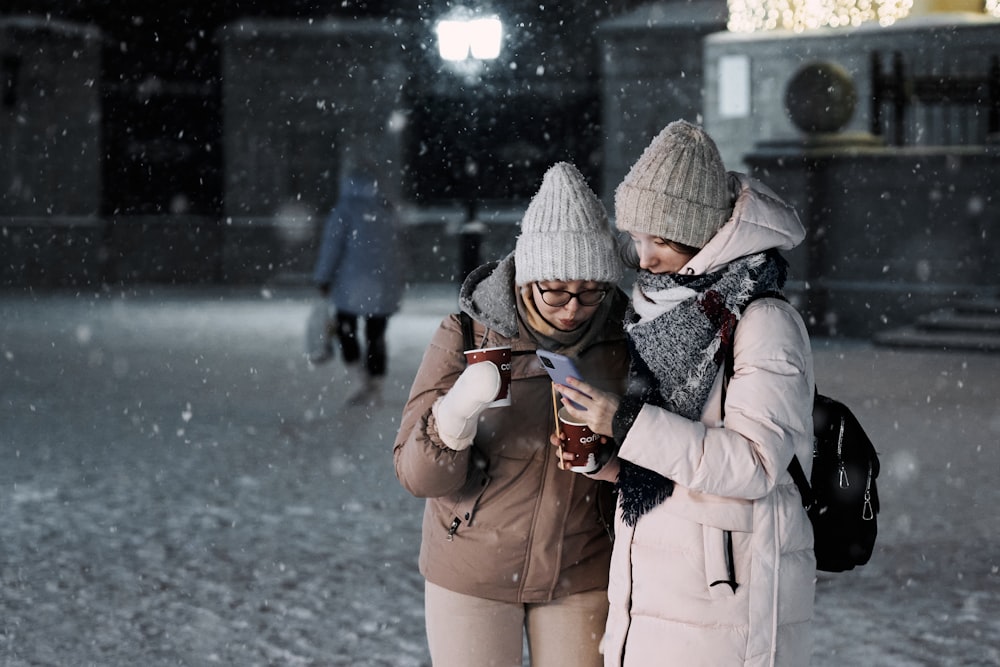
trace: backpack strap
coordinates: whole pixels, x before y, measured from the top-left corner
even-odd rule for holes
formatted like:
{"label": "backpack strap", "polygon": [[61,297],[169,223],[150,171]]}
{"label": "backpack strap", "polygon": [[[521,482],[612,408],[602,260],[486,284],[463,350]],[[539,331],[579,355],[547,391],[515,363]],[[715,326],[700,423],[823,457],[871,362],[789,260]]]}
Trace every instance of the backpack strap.
{"label": "backpack strap", "polygon": [[794,455],[787,468],[800,492],[803,506],[807,511],[814,505],[815,500],[809,480],[807,479],[797,456]]}
{"label": "backpack strap", "polygon": [[[787,468],[799,490],[803,505],[807,510],[813,505],[815,500],[810,483],[805,474],[797,455],[794,455]],[[727,348],[724,363],[724,375],[722,387],[722,415],[724,418],[727,386],[735,371],[734,349],[735,345],[735,331],[734,337]],[[743,312],[754,301],[761,298],[776,298],[787,302],[787,298],[781,293],[776,291],[767,291],[753,297],[743,305]]]}
{"label": "backpack strap", "polygon": [[459,316],[463,337],[464,350],[470,350],[474,348],[474,343],[473,322],[471,317],[464,311],[459,311]]}

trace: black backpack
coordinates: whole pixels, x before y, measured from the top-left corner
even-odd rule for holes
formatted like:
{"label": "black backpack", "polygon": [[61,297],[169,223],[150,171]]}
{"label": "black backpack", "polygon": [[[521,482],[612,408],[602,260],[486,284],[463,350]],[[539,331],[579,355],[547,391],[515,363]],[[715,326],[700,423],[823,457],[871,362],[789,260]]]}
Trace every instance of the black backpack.
{"label": "black backpack", "polygon": [[[880,506],[876,482],[880,468],[879,458],[872,443],[851,410],[841,402],[815,391],[813,404],[814,444],[811,478],[807,479],[797,457],[793,457],[788,469],[798,488],[814,530],[817,569],[829,572],[842,572],[867,563],[872,555],[877,534],[877,518]],[[734,371],[733,345],[727,349],[724,389]],[[770,293],[764,296],[784,299],[783,295]]]}
{"label": "black backpack", "polygon": [[867,563],[872,555],[877,534],[877,517],[880,507],[876,481],[880,467],[878,456],[872,443],[854,415],[845,404],[816,392],[813,405],[814,437],[813,467],[809,483],[796,457],[788,467],[798,486],[814,529],[817,569],[832,572],[841,572]]}

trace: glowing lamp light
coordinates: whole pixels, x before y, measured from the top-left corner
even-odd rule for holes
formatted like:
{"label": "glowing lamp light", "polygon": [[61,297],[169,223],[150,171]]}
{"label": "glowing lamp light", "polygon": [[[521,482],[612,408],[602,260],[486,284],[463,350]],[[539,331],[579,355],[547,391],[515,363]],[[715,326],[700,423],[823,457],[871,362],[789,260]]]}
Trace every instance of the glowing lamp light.
{"label": "glowing lamp light", "polygon": [[500,54],[502,35],[502,26],[498,17],[492,16],[469,21],[470,37],[470,48],[472,57],[483,60],[489,60],[496,59]]}
{"label": "glowing lamp light", "polygon": [[463,61],[470,57],[480,60],[492,60],[499,56],[503,35],[502,23],[496,15],[466,19],[447,19],[439,21],[436,26],[439,53],[442,59],[453,62]]}
{"label": "glowing lamp light", "polygon": [[442,59],[449,61],[461,61],[468,57],[469,49],[469,42],[466,30],[466,22],[454,20],[442,20],[437,24],[436,29],[438,40],[439,53]]}

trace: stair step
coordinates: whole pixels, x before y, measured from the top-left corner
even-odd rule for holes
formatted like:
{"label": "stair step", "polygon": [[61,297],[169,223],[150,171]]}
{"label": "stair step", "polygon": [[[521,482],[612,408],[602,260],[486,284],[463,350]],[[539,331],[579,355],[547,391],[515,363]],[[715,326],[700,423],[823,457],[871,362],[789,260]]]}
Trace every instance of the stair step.
{"label": "stair step", "polygon": [[987,315],[1000,316],[1000,298],[990,297],[977,297],[954,302],[954,310],[964,314],[983,314]]}
{"label": "stair step", "polygon": [[1000,333],[1000,315],[990,313],[985,311],[973,313],[951,309],[942,309],[920,316],[917,320],[917,326],[932,329],[959,330],[966,330],[978,332],[995,332]]}
{"label": "stair step", "polygon": [[968,350],[1000,352],[1000,333],[991,333],[979,331],[958,331],[929,329],[912,326],[906,326],[900,328],[876,333],[873,337],[875,343],[886,346],[935,348],[949,350]]}

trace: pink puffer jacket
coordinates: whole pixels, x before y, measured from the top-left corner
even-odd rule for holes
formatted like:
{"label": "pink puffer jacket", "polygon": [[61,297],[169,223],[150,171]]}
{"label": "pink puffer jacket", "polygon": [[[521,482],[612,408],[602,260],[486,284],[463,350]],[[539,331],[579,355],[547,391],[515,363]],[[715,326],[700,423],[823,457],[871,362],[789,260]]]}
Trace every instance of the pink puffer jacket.
{"label": "pink puffer jacket", "polygon": [[[809,337],[799,314],[784,300],[763,298],[750,304],[737,326],[734,351],[735,373],[726,390],[725,423],[722,428],[722,371],[698,422],[652,406],[644,406],[621,446],[620,457],[666,476],[676,483],[672,496],[640,518],[634,528],[627,526],[618,513],[609,587],[611,608],[603,648],[606,666],[675,665],[717,667],[802,667],[810,661],[815,572],[811,526],[786,465],[794,452],[808,475],[811,470],[813,371]],[[733,217],[688,265],[696,273],[711,271],[733,259],[771,247],[792,247],[805,235],[795,214],[761,185],[742,179],[735,181],[741,192]],[[728,577],[730,552],[737,586],[711,585]]]}

